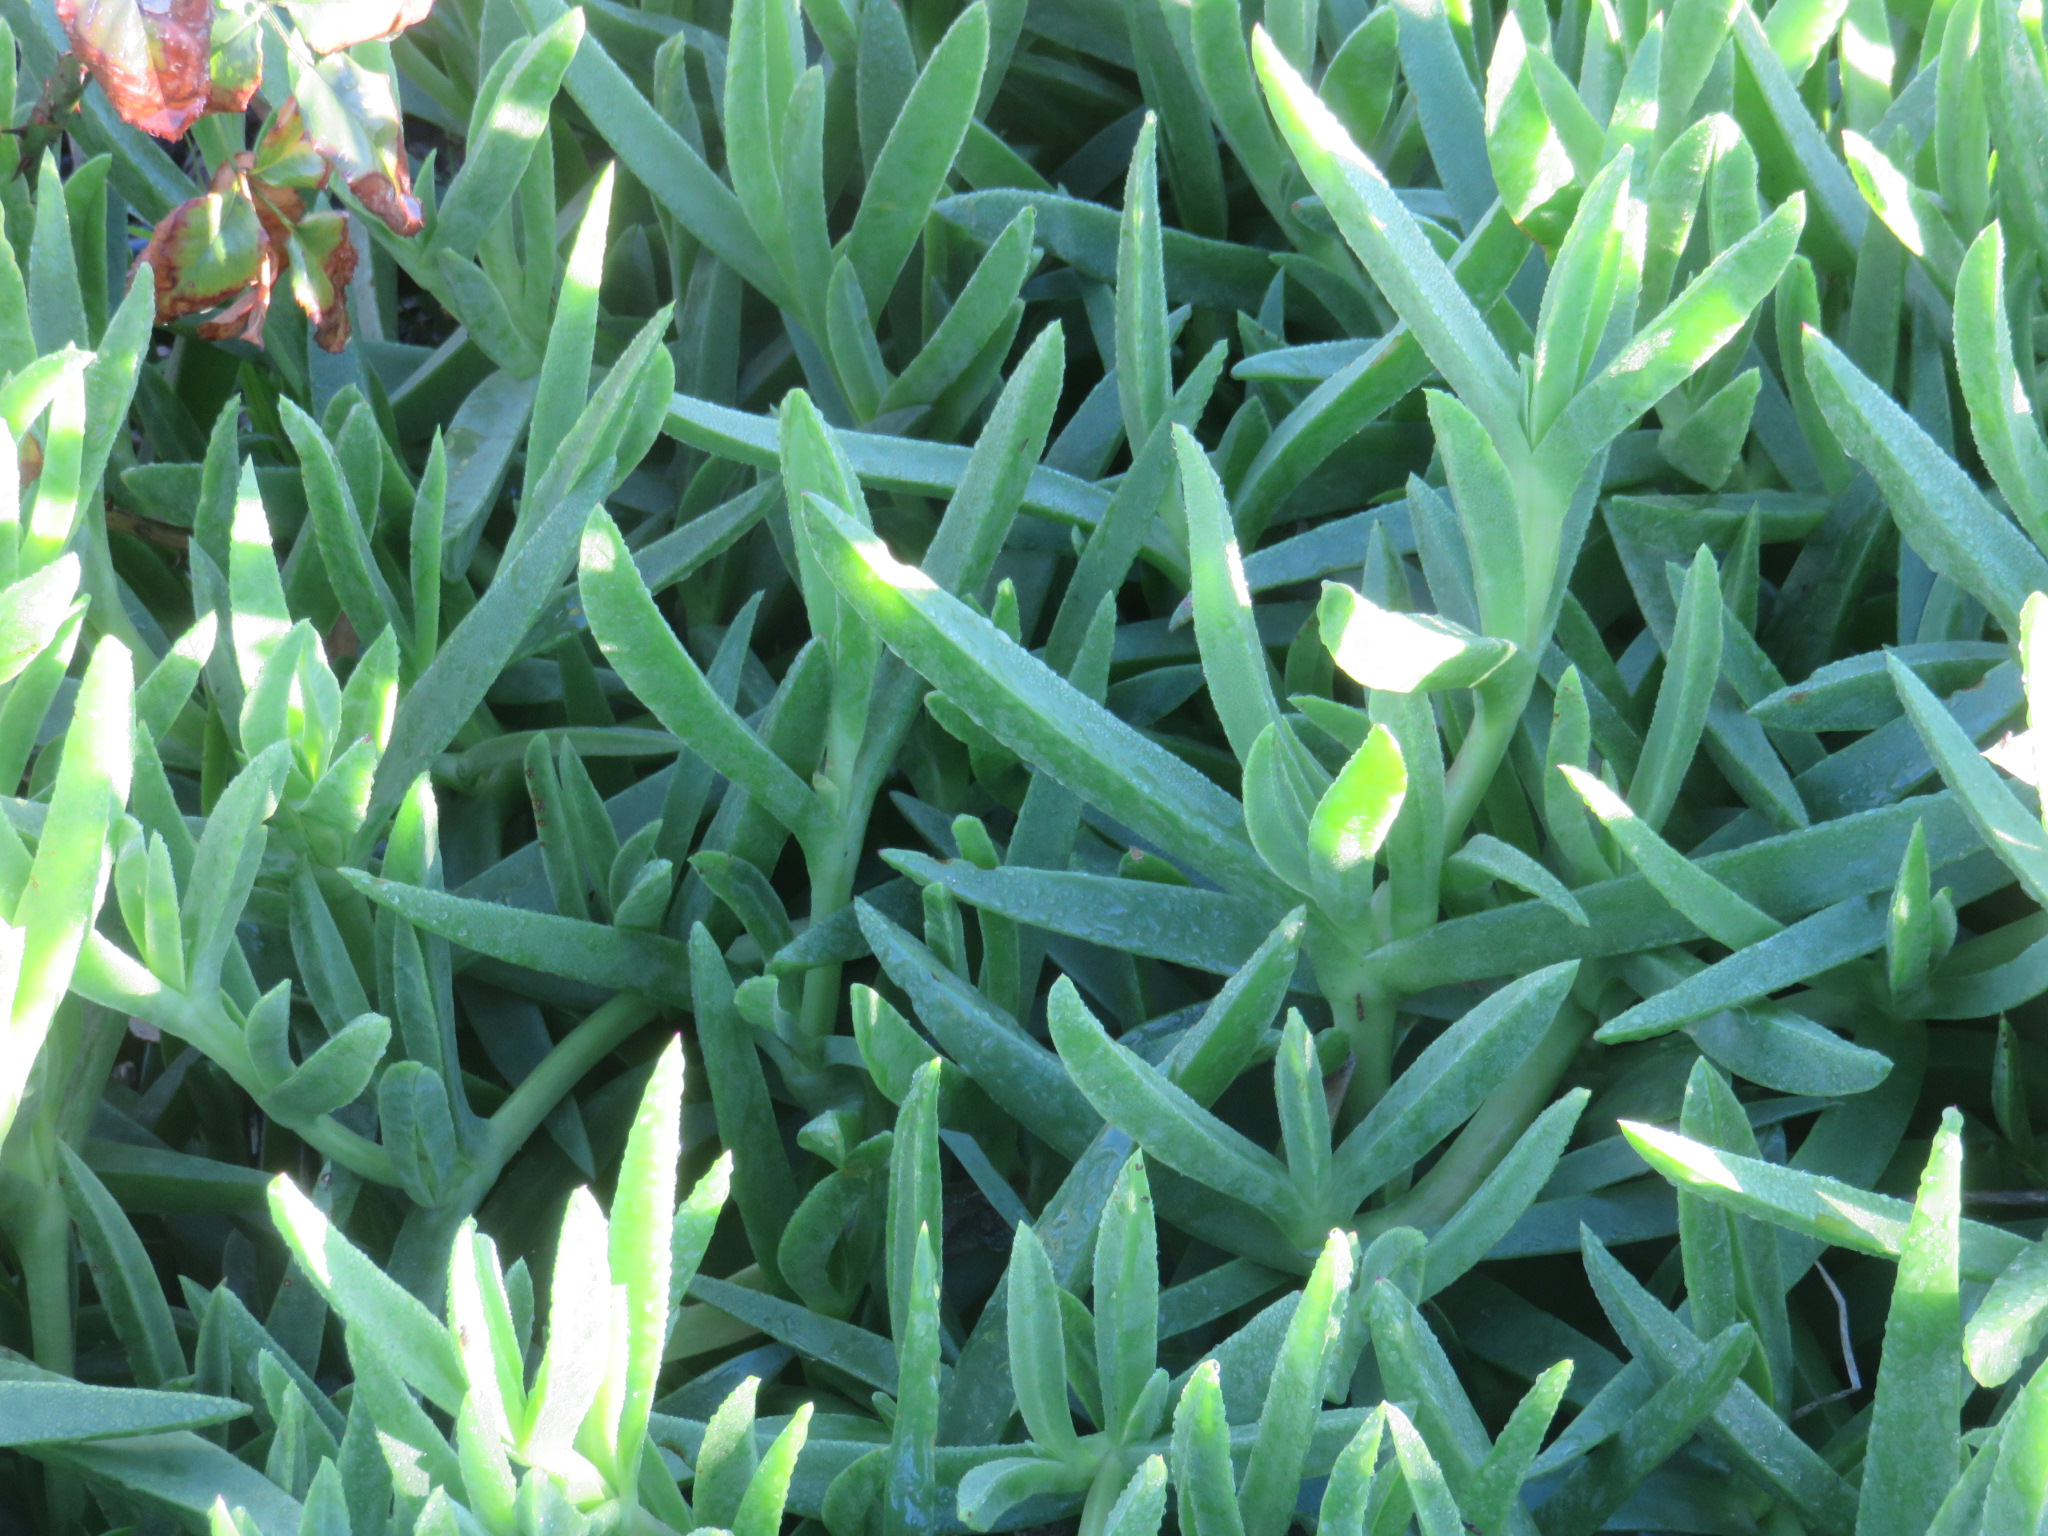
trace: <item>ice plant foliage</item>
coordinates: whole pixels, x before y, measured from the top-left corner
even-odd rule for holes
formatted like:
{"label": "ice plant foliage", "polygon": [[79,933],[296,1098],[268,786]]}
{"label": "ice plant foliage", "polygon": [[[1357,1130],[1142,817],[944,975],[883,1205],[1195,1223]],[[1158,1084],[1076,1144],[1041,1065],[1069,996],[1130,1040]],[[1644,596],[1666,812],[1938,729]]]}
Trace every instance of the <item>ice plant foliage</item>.
{"label": "ice plant foliage", "polygon": [[0,696],[0,1526],[235,1536],[918,1536],[1057,1528],[1091,1536],[1587,1536],[1599,1530],[1835,1536],[2000,1536],[2048,1529],[2048,918],[2048,445],[2039,410],[2048,248],[2048,55],[2032,0],[1505,0],[274,0],[0,0]]}

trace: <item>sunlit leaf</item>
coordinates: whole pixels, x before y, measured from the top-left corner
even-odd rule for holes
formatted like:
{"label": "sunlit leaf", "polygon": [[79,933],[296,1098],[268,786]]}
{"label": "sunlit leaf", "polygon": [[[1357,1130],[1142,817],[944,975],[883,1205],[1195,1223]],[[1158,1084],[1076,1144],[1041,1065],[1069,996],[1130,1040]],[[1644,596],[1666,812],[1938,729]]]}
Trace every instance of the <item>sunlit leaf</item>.
{"label": "sunlit leaf", "polygon": [[212,0],[173,0],[161,5],[125,0],[58,0],[57,15],[73,48],[124,120],[160,138],[177,139],[210,107],[209,58],[214,17]]}
{"label": "sunlit leaf", "polygon": [[395,87],[391,77],[369,67],[350,55],[335,54],[308,68],[294,62],[292,88],[303,117],[306,139],[330,158],[351,194],[399,236],[415,235],[423,226],[423,215],[413,191]]}

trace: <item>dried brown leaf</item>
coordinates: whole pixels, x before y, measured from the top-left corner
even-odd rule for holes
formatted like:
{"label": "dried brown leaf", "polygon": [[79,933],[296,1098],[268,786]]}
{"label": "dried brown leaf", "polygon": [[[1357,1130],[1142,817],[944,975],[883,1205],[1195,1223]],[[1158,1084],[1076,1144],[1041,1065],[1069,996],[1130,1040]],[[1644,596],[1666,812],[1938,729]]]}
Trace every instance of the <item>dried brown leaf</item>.
{"label": "dried brown leaf", "polygon": [[358,262],[345,211],[331,211],[309,216],[299,223],[289,242],[291,287],[295,298],[312,325],[315,343],[333,354],[345,349],[351,331],[345,291]]}
{"label": "dried brown leaf", "polygon": [[331,160],[353,195],[398,236],[412,236],[424,226],[421,206],[413,194],[396,92],[390,77],[344,54],[323,59],[314,69],[294,69],[294,94],[302,113],[306,139]]}
{"label": "dried brown leaf", "polygon": [[267,120],[253,152],[251,174],[269,187],[315,190],[327,185],[332,165],[306,135],[303,117],[296,98],[288,98]]}
{"label": "dried brown leaf", "polygon": [[254,15],[223,9],[215,15],[209,68],[210,80],[207,112],[244,113],[255,96],[262,79],[261,34]]}
{"label": "dried brown leaf", "polygon": [[141,256],[154,272],[158,320],[165,321],[210,310],[235,299],[258,280],[268,258],[269,241],[256,208],[228,166],[210,191],[178,206],[157,225]]}
{"label": "dried brown leaf", "polygon": [[409,175],[400,168],[395,184],[393,177],[382,172],[367,173],[349,180],[349,189],[366,210],[376,215],[395,233],[404,236],[416,235],[423,226],[422,210],[417,198],[412,195]]}
{"label": "dried brown leaf", "polygon": [[209,65],[213,16],[212,0],[57,0],[56,11],[74,50],[125,121],[158,137],[177,140],[208,108],[211,86]]}

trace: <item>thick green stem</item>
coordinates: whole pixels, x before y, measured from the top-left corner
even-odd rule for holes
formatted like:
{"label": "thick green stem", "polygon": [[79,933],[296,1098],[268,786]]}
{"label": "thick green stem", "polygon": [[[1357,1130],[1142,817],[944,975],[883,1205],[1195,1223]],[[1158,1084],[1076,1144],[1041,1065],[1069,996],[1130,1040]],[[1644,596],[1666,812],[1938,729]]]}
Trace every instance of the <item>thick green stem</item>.
{"label": "thick green stem", "polygon": [[1487,793],[1518,728],[1538,674],[1532,659],[1517,655],[1476,690],[1476,708],[1472,725],[1445,778],[1445,848],[1455,850],[1468,823]]}
{"label": "thick green stem", "polygon": [[70,1224],[68,1208],[54,1176],[44,1177],[15,1239],[30,1313],[31,1341],[37,1365],[67,1376],[74,1374],[75,1348],[72,1314]]}
{"label": "thick green stem", "polygon": [[1373,946],[1370,932],[1340,934],[1318,913],[1311,917],[1307,949],[1317,980],[1337,1027],[1343,1031],[1351,1047],[1352,1073],[1334,1132],[1340,1138],[1383,1097],[1391,1083],[1397,1017],[1393,999],[1371,979],[1367,965]]}
{"label": "thick green stem", "polygon": [[[37,1365],[67,1377],[75,1372],[73,1273],[69,1208],[54,1173],[55,1150],[47,1121],[39,1116],[37,1123],[24,1123],[7,1144],[7,1161],[0,1169],[0,1219],[20,1271],[22,1288],[29,1314],[31,1352]],[[44,1467],[45,1529],[63,1533],[79,1527],[83,1511],[83,1490],[75,1475],[60,1468]]]}
{"label": "thick green stem", "polygon": [[571,1031],[511,1093],[487,1123],[486,1137],[479,1150],[477,1171],[465,1185],[479,1184],[474,1197],[479,1201],[510,1159],[552,1111],[588,1072],[659,1013],[658,1005],[638,993],[620,993],[601,1005]]}
{"label": "thick green stem", "polygon": [[[860,849],[865,837],[872,795],[856,800],[832,843],[811,866],[811,921],[814,925],[844,908],[850,900]],[[817,966],[805,974],[799,1021],[802,1038],[808,1047],[816,1050],[831,1033],[839,1012],[842,966],[833,963]]]}
{"label": "thick green stem", "polygon": [[393,1277],[431,1306],[437,1306],[449,1245],[458,1226],[483,1202],[509,1162],[550,1113],[598,1063],[656,1016],[660,1006],[637,993],[620,993],[595,1010],[550,1051],[489,1119],[471,1157],[470,1169],[446,1203],[432,1209],[416,1208],[409,1214],[394,1245],[389,1269]]}
{"label": "thick green stem", "polygon": [[62,1142],[81,1141],[105,1086],[112,1062],[126,1029],[125,1018],[112,1010],[72,1000],[61,1006],[33,1064],[32,1089],[23,1102],[28,1113],[5,1139],[7,1179],[4,1218],[21,1264],[35,1358],[44,1368],[70,1375],[75,1364],[71,1211],[58,1177]]}
{"label": "thick green stem", "polygon": [[370,1139],[348,1128],[328,1115],[323,1115],[314,1120],[288,1126],[293,1132],[323,1155],[369,1181],[392,1187],[398,1186],[399,1177],[385,1149]]}
{"label": "thick green stem", "polygon": [[1354,1062],[1352,1075],[1346,1090],[1343,1114],[1344,1129],[1354,1125],[1382,1099],[1391,1085],[1397,1019],[1395,1005],[1379,988],[1370,985],[1354,989],[1345,1000],[1344,1026],[1350,1038]]}
{"label": "thick green stem", "polygon": [[1107,1528],[1108,1518],[1123,1490],[1126,1479],[1122,1455],[1111,1449],[1103,1455],[1085,1499],[1078,1525],[1077,1536],[1101,1536]]}

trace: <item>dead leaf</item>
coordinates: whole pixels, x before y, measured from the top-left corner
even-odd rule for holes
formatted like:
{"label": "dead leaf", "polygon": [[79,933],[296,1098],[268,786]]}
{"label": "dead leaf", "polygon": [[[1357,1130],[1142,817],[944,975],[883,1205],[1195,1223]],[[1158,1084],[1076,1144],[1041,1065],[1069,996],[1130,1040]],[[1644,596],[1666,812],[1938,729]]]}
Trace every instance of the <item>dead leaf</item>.
{"label": "dead leaf", "polygon": [[177,140],[208,108],[213,0],[57,0],[56,11],[74,50],[125,121],[158,137]]}
{"label": "dead leaf", "polygon": [[397,185],[391,176],[379,171],[358,176],[348,181],[349,189],[366,210],[374,214],[399,236],[416,235],[424,225],[421,206],[411,192],[409,177],[400,171]]}
{"label": "dead leaf", "polygon": [[[154,269],[158,321],[219,310],[197,328],[204,339],[236,338],[261,346],[274,289],[282,277],[311,323],[316,344],[333,353],[345,348],[351,331],[345,293],[357,260],[346,213],[336,209],[308,212],[307,197],[326,177],[325,161],[292,151],[293,125],[272,120],[255,152],[241,152],[220,168],[208,193],[179,206],[157,226],[141,257]],[[269,167],[310,183],[310,188],[271,184],[256,173],[266,144],[275,151]],[[290,106],[276,118],[292,116]]]}
{"label": "dead leaf", "polygon": [[259,279],[270,244],[255,206],[239,185],[232,166],[225,166],[211,190],[178,206],[157,225],[141,256],[154,272],[158,320],[165,321],[210,310],[234,300]]}
{"label": "dead leaf", "polygon": [[302,114],[307,140],[330,159],[358,200],[399,236],[416,235],[423,226],[422,208],[413,194],[396,93],[391,78],[344,54],[323,59],[314,69],[294,68],[294,94]]}
{"label": "dead leaf", "polygon": [[207,340],[238,339],[261,348],[277,269],[270,250],[266,247],[258,272],[248,288],[217,316],[198,327],[198,335]]}
{"label": "dead leaf", "polygon": [[350,236],[347,213],[331,211],[309,216],[299,223],[289,242],[291,282],[294,296],[312,324],[315,343],[333,354],[344,350],[351,332],[345,292],[357,264],[357,254]]}
{"label": "dead leaf", "polygon": [[221,7],[215,14],[209,68],[210,81],[206,112],[245,112],[260,86],[262,77],[261,33],[256,13]]}
{"label": "dead leaf", "polygon": [[306,214],[305,198],[297,189],[289,187],[273,187],[252,176],[247,180],[247,188],[255,203],[257,213],[269,238],[275,243],[281,243]]}
{"label": "dead leaf", "polygon": [[141,256],[156,273],[156,314],[161,322],[218,309],[198,330],[208,341],[234,337],[260,347],[272,296],[282,278],[312,326],[314,342],[334,353],[348,345],[348,284],[356,269],[356,253],[343,209],[312,211],[307,206],[328,183],[332,165],[307,134],[297,100],[289,100],[265,122],[254,148],[235,155],[216,171],[206,195],[181,203],[159,222]]}
{"label": "dead leaf", "polygon": [[306,135],[303,117],[296,99],[288,99],[266,122],[253,152],[252,175],[270,187],[317,190],[328,183],[332,165]]}

